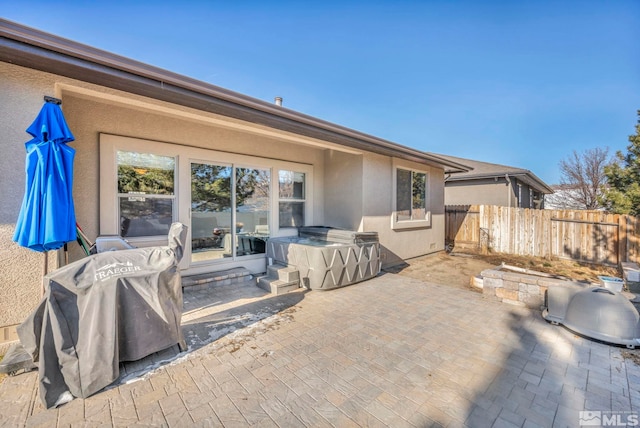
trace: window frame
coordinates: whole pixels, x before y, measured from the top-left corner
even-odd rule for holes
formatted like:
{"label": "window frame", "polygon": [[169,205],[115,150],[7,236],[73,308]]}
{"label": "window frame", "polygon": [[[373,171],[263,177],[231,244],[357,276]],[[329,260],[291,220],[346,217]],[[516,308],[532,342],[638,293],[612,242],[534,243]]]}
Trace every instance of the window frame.
{"label": "window frame", "polygon": [[[106,134],[100,134],[100,171],[99,194],[100,206],[99,217],[99,235],[120,235],[119,200],[121,195],[118,191],[118,167],[117,152],[123,151],[172,157],[175,159],[174,170],[174,192],[171,197],[173,201],[172,222],[180,221],[180,212],[179,189],[183,184],[180,178],[180,167],[181,157],[178,153],[177,148],[164,144],[153,145],[143,140]],[[135,247],[141,247],[166,244],[166,235],[150,236],[125,237]]]}
{"label": "window frame", "polygon": [[[421,168],[402,162],[397,162],[394,158],[392,173],[392,202],[391,225],[392,230],[416,229],[421,228],[431,228],[431,193],[430,189],[431,177],[430,171],[426,168]],[[397,181],[398,170],[409,171],[415,173],[425,174],[425,219],[419,219],[398,220],[398,209],[397,205],[398,187],[398,179]]]}
{"label": "window frame", "polygon": [[[303,222],[302,226],[307,226],[308,210],[307,202],[308,184],[307,185],[308,177],[308,173],[305,171],[279,168],[275,171],[277,172],[277,177],[275,181],[277,184],[277,205],[277,210],[274,212],[277,213],[277,221],[279,230],[295,229],[300,226],[281,226],[280,215],[280,203],[289,203],[302,204],[303,210]],[[289,198],[284,198],[280,196],[280,172],[302,173],[304,178],[303,185],[303,198],[298,198],[293,197]]]}
{"label": "window frame", "polygon": [[[178,182],[177,171],[178,160],[176,156],[160,155],[158,156],[169,157],[173,159],[173,190],[171,194],[149,193],[121,193],[116,189],[116,214],[117,218],[122,218],[121,203],[121,198],[141,198],[155,200],[171,200],[171,223],[175,222],[177,217],[176,211],[178,202],[177,197],[177,187]],[[116,149],[116,180],[119,180],[118,152],[135,153],[142,155],[158,155],[157,153],[145,152],[141,152],[124,149]],[[166,236],[166,234],[154,235],[124,236],[126,240],[154,240]],[[167,233],[170,230],[168,226]],[[116,182],[116,188],[118,185]]]}

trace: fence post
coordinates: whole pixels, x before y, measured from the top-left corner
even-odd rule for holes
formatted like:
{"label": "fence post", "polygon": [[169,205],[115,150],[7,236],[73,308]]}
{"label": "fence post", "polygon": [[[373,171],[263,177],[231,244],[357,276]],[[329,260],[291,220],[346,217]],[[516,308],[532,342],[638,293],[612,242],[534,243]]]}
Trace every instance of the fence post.
{"label": "fence post", "polygon": [[489,251],[489,229],[487,226],[486,212],[485,205],[478,205],[478,222],[479,242],[481,254],[486,255]]}
{"label": "fence post", "polygon": [[619,264],[628,261],[627,252],[627,215],[618,215],[618,230],[617,263]]}
{"label": "fence post", "polygon": [[547,244],[545,249],[546,253],[544,256],[547,260],[551,260],[553,252],[553,228],[552,215],[552,211],[544,210],[544,222],[547,226]]}

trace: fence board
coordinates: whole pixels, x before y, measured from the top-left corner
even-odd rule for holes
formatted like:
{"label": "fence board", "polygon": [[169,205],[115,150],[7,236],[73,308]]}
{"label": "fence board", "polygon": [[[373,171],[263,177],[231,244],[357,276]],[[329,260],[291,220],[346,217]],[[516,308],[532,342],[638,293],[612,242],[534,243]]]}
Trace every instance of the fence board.
{"label": "fence board", "polygon": [[452,243],[454,242],[458,245],[463,245],[467,247],[478,247],[480,242],[479,232],[480,234],[479,219],[479,215],[478,206],[466,205],[468,206],[447,206],[446,211],[445,228],[446,226],[445,238],[447,243]]}
{"label": "fence board", "polygon": [[445,236],[448,243],[501,253],[527,256],[564,258],[585,262],[614,265],[624,261],[640,262],[640,219],[625,215],[614,215],[599,211],[573,210],[537,210],[485,205],[445,206]]}

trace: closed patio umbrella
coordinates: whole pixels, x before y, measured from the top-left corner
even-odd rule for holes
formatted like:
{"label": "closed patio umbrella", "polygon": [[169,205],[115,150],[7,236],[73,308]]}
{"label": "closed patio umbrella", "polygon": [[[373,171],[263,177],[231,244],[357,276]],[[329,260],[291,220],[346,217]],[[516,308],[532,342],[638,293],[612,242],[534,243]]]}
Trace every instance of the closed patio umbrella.
{"label": "closed patio umbrella", "polygon": [[57,102],[46,102],[33,122],[26,131],[34,138],[26,143],[26,179],[25,192],[13,239],[18,244],[35,251],[44,252],[61,248],[67,242],[76,240],[76,221],[72,194],[73,166],[75,150],[67,145],[74,137],[67,125],[60,107]]}

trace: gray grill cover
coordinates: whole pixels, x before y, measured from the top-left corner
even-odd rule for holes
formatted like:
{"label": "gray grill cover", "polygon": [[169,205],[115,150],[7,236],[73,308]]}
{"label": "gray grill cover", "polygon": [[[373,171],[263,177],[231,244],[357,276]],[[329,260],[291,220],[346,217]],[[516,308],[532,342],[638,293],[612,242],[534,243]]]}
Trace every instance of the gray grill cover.
{"label": "gray grill cover", "polygon": [[85,398],[107,386],[119,377],[119,361],[133,361],[176,344],[186,347],[181,330],[182,296],[181,279],[176,266],[182,256],[187,227],[175,222],[170,229],[168,246],[105,252],[90,256],[61,268],[44,277],[46,292],[38,307],[18,328],[18,335],[23,346],[39,364],[40,397],[47,408],[61,404],[71,399],[70,395]]}

